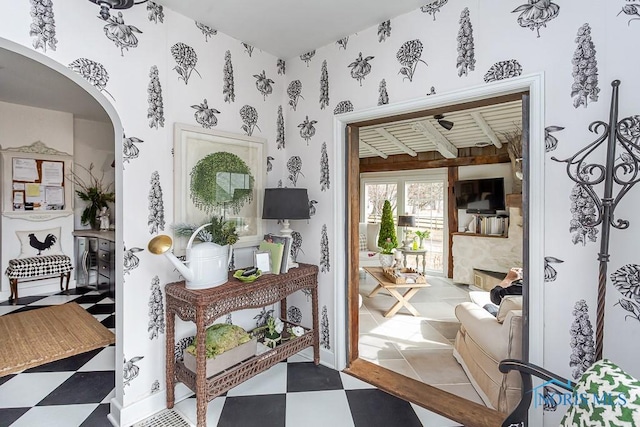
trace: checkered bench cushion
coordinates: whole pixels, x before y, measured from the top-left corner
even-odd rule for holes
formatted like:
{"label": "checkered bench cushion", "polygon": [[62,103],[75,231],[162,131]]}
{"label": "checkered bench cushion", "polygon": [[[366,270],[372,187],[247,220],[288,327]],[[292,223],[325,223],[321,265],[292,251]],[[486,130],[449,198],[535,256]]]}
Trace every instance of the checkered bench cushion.
{"label": "checkered bench cushion", "polygon": [[65,255],[50,255],[46,256],[41,256],[17,259],[13,259],[9,261],[9,265],[5,272],[10,279],[31,278],[42,276],[57,275],[69,273],[72,269],[72,265],[70,257]]}

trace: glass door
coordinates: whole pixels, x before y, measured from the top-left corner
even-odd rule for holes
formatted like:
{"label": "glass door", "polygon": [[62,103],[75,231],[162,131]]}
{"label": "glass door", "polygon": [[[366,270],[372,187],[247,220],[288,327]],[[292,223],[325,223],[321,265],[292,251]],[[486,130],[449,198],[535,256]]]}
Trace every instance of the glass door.
{"label": "glass door", "polygon": [[[404,212],[415,217],[415,227],[408,228],[414,237],[420,248],[426,250],[426,269],[430,274],[437,273],[444,274],[446,256],[444,240],[447,235],[446,222],[447,209],[446,196],[446,180],[436,178],[425,180],[407,180],[404,184]],[[407,257],[407,267],[422,270],[422,265],[418,266],[416,257]]]}
{"label": "glass door", "polygon": [[364,222],[371,223],[380,223],[382,214],[382,211],[385,200],[389,200],[391,204],[393,216],[394,220],[397,216],[397,192],[398,186],[396,182],[364,182],[364,207],[363,211],[364,215]]}

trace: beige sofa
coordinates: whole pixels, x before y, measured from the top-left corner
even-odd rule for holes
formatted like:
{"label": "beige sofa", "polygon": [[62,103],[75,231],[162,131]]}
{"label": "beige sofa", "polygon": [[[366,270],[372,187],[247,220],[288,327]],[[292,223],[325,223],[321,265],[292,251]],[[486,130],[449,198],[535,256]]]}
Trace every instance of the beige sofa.
{"label": "beige sofa", "polygon": [[521,383],[520,376],[515,370],[505,375],[498,370],[499,361],[506,359],[522,359],[522,296],[508,296],[503,299],[496,318],[483,308],[486,303],[490,303],[489,292],[469,292],[473,302],[465,302],[456,306],[455,313],[461,325],[454,344],[454,356],[464,369],[472,384],[486,405],[504,413],[510,413],[520,401],[521,393]]}

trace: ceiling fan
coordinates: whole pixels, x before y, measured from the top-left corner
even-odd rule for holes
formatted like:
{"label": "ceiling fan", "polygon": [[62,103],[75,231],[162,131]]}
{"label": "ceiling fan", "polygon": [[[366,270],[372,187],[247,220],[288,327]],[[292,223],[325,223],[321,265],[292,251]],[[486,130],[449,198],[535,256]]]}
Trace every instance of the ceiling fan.
{"label": "ceiling fan", "polygon": [[438,124],[444,128],[449,131],[453,128],[454,124],[454,122],[450,121],[444,119],[444,115],[440,114],[434,116],[434,118],[438,123]]}

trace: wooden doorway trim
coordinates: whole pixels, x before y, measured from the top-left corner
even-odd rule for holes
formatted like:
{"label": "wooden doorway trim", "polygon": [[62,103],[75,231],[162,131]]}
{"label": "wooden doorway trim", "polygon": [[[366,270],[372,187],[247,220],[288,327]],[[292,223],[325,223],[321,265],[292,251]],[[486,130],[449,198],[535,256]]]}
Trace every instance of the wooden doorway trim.
{"label": "wooden doorway trim", "polygon": [[[348,143],[347,134],[356,132],[350,127],[358,127],[373,120],[383,121],[385,117],[397,118],[400,114],[432,111],[439,108],[492,98],[497,96],[530,93],[530,125],[529,184],[532,190],[529,195],[530,235],[526,243],[530,257],[528,278],[531,285],[529,300],[530,307],[528,329],[530,346],[529,362],[543,365],[543,329],[544,215],[544,82],[542,74],[534,74],[458,91],[393,105],[387,105],[363,111],[348,113],[334,117],[334,128],[336,165],[344,165],[344,174],[338,172],[336,182],[336,228],[345,227],[345,239],[336,239],[334,246],[337,254],[343,254],[344,263],[336,265],[336,283],[345,283],[344,288],[337,287],[335,295],[336,309],[336,343],[344,343],[343,349],[338,345],[335,352],[337,369],[343,369],[383,389],[395,388],[399,396],[440,414],[461,422],[459,408],[469,404],[468,400],[455,397],[447,403],[438,401],[436,397],[441,390],[423,384],[425,392],[420,394],[427,400],[418,402],[412,395],[403,396],[401,391],[412,389],[402,382],[405,377],[382,368],[374,369],[357,357],[358,270],[353,255],[358,253],[358,244],[359,198],[351,192],[352,187],[358,195],[359,187],[350,180],[357,176],[355,163],[358,163],[358,156],[350,154],[357,149]],[[541,411],[530,411],[529,419],[533,426],[541,422]],[[384,386],[385,377],[391,386]]]}

